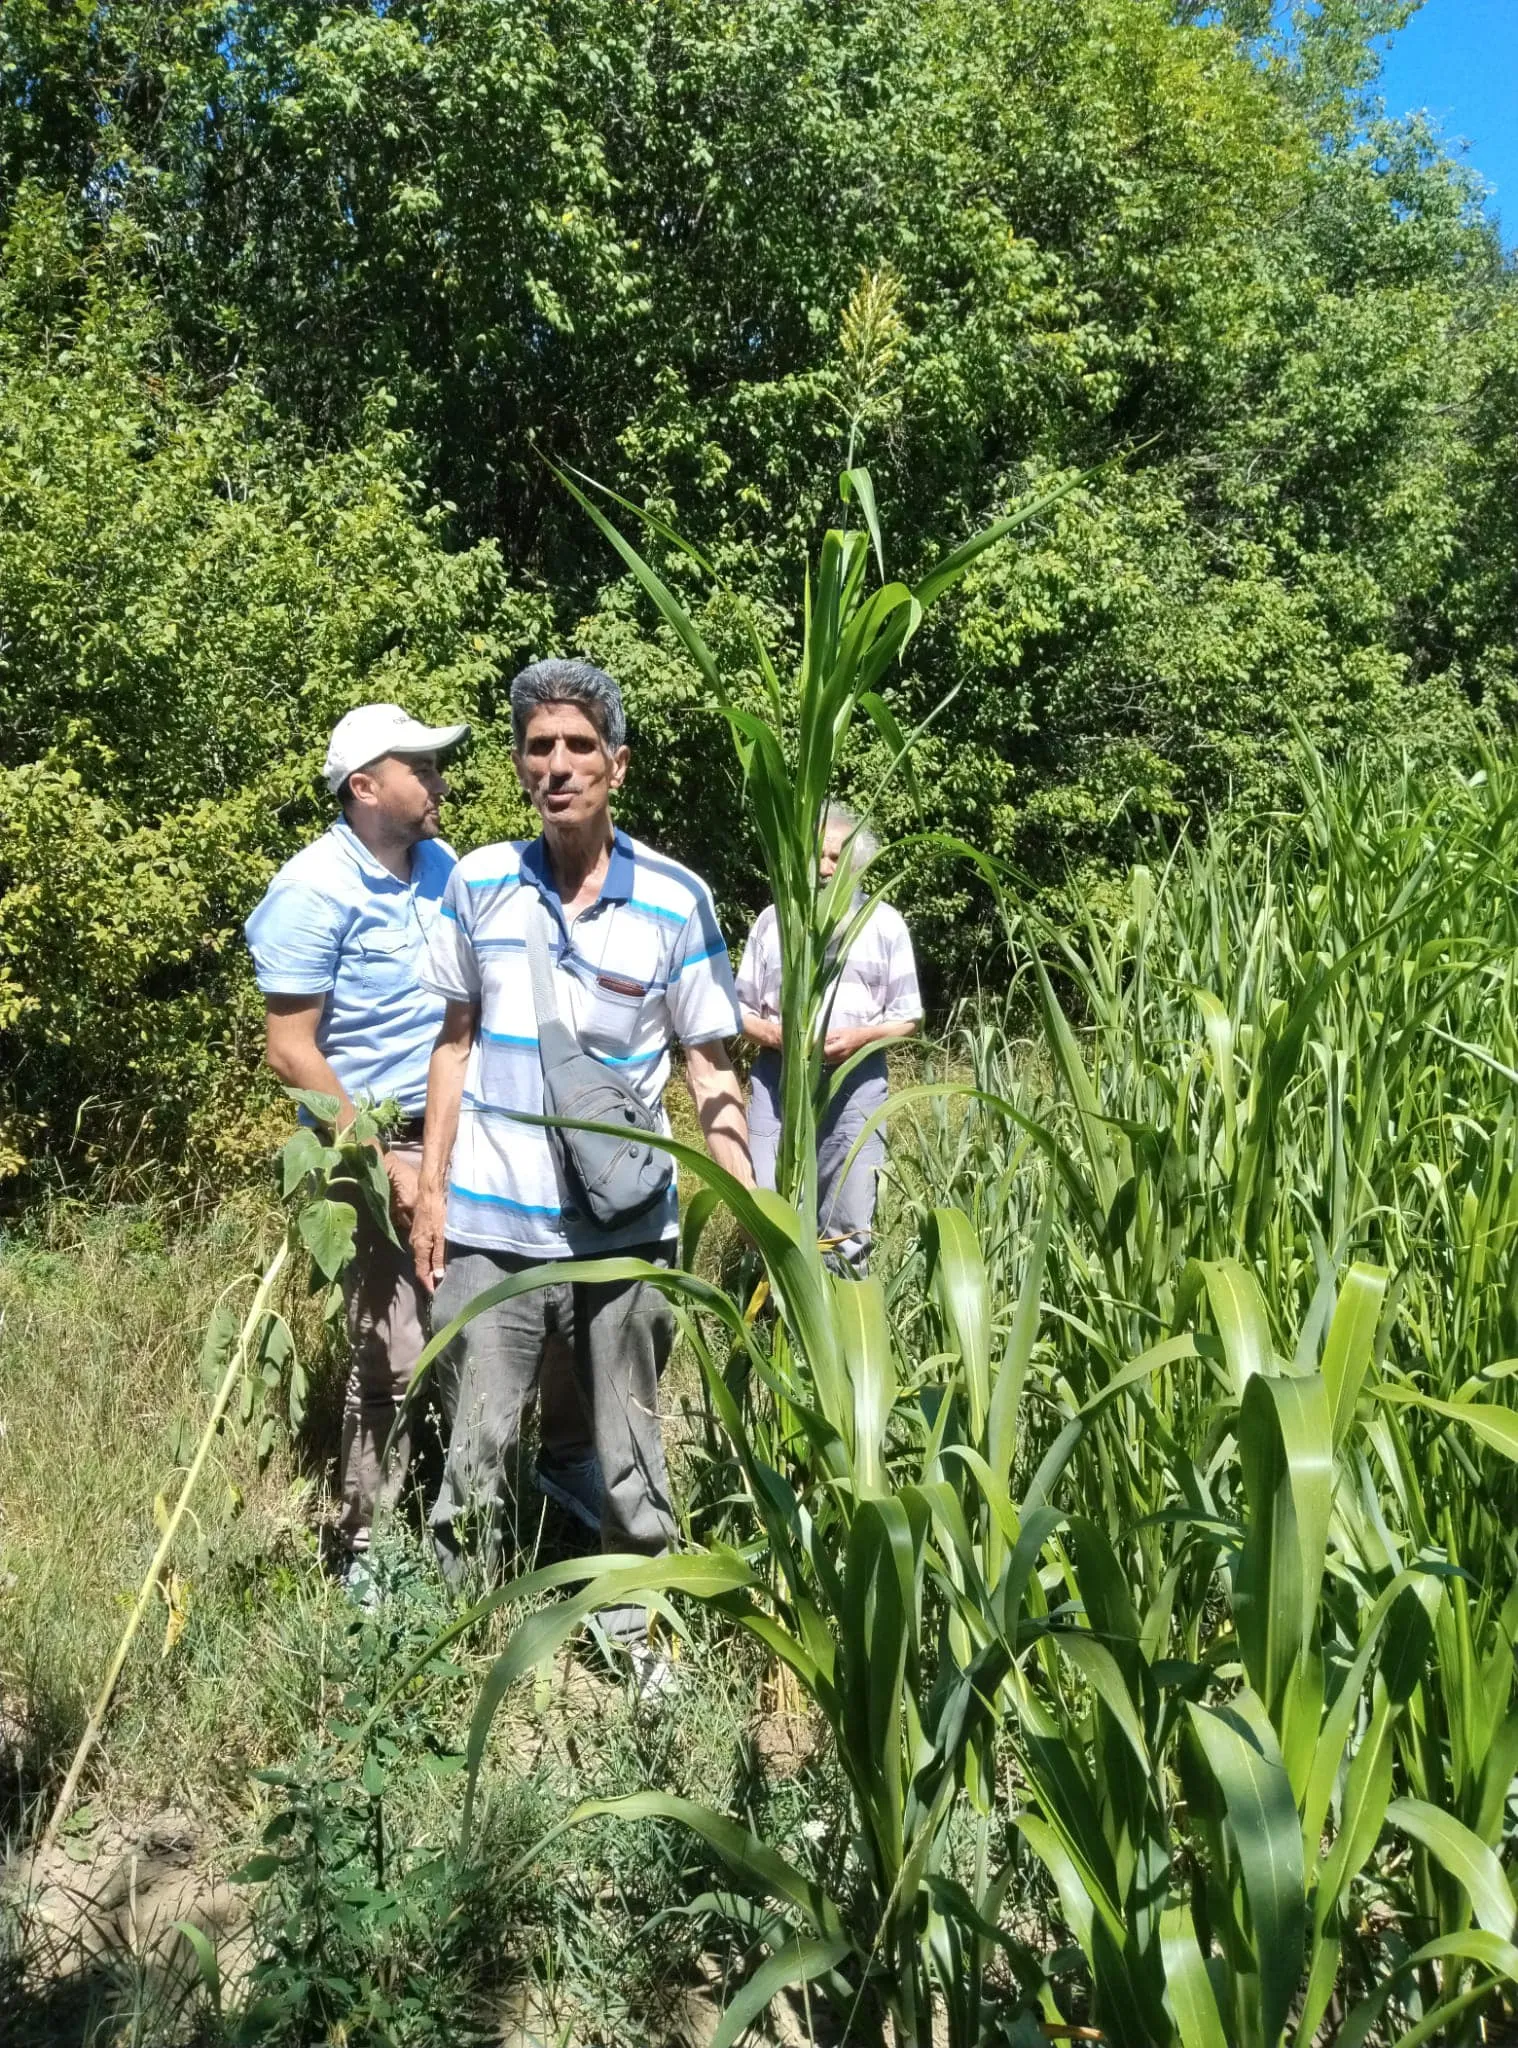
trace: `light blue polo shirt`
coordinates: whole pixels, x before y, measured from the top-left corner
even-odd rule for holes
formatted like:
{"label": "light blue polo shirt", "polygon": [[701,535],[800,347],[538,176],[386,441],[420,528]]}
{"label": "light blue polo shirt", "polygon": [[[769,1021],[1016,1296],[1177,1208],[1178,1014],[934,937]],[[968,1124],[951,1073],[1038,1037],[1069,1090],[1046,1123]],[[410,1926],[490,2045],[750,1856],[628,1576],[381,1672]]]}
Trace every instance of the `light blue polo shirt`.
{"label": "light blue polo shirt", "polygon": [[442,840],[422,840],[413,849],[410,883],[391,874],[342,819],[283,866],[244,926],[258,986],[265,995],[327,996],[316,1041],[351,1097],[378,1103],[394,1098],[408,1117],[424,1114],[430,1056],[444,1013],[443,998],[421,982],[430,933],[457,859]]}
{"label": "light blue polo shirt", "polygon": [[671,1237],[677,1230],[677,1194],[672,1181],[664,1202],[616,1231],[601,1231],[577,1211],[559,1175],[543,1128],[521,1122],[515,1113],[543,1114],[542,1073],[526,937],[528,915],[539,901],[548,906],[557,934],[554,981],[557,1005],[586,1051],[615,1069],[652,1110],[660,1111],[674,1041],[688,1046],[736,1036],[740,1026],[729,957],[706,884],[693,872],[618,830],[598,900],[567,918],[539,840],[485,847],[464,857],[454,871],[430,945],[425,978],[439,996],[479,1005],[479,1030],[471,1053],[448,1183],[446,1236],[455,1243],[546,1259],[602,1254]]}

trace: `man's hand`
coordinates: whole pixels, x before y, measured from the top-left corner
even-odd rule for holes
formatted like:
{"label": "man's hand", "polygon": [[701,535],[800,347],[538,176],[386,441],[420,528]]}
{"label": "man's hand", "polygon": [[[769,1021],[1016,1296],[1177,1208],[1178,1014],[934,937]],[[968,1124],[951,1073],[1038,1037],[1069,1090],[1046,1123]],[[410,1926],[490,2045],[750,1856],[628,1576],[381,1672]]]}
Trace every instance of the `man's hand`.
{"label": "man's hand", "polygon": [[842,1027],[829,1032],[825,1038],[823,1051],[824,1063],[831,1065],[841,1063],[872,1042],[877,1034],[868,1028],[860,1027]]}
{"label": "man's hand", "polygon": [[393,1218],[400,1234],[405,1235],[412,1226],[418,1195],[419,1167],[391,1151],[382,1156],[391,1187],[391,1206]]}
{"label": "man's hand", "polygon": [[442,1189],[419,1181],[416,1189],[410,1236],[418,1282],[430,1295],[443,1274],[445,1262],[445,1197]]}
{"label": "man's hand", "polygon": [[467,1066],[480,1019],[476,1004],[449,1000],[429,1065],[428,1098],[422,1159],[411,1224],[411,1243],[419,1285],[431,1294],[445,1267],[446,1187],[456,1134]]}
{"label": "man's hand", "polygon": [[744,1006],[740,1011],[743,1033],[752,1043],[764,1050],[779,1053],[783,1043],[781,1026],[778,1020],[764,1018]]}

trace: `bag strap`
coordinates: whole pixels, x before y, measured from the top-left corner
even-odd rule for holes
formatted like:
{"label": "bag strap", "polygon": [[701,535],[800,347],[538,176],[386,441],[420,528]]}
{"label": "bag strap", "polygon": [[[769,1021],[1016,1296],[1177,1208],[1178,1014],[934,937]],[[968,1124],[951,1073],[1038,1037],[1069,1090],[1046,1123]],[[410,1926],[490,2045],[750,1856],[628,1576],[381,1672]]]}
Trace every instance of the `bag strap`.
{"label": "bag strap", "polygon": [[550,914],[537,889],[533,889],[526,922],[526,941],[541,1060],[546,1064],[559,1062],[567,1054],[581,1050],[575,1029],[561,1011],[554,990],[554,970],[549,948],[549,935],[553,928]]}
{"label": "bag strap", "polygon": [[526,939],[535,1012],[538,1023],[562,1020],[553,988],[553,971],[548,946],[549,913],[536,889],[531,889],[531,901],[528,909]]}

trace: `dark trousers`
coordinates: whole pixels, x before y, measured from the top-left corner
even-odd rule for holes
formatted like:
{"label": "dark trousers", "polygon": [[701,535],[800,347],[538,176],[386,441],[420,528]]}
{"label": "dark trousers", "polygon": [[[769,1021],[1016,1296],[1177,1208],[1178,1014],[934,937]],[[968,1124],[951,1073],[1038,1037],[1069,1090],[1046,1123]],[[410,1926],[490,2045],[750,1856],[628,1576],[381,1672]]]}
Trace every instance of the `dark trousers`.
{"label": "dark trousers", "polygon": [[[438,1531],[478,1540],[487,1571],[499,1569],[508,1472],[526,1410],[536,1394],[544,1345],[557,1336],[569,1345],[604,1479],[603,1549],[659,1554],[675,1539],[658,1408],[658,1382],[673,1344],[674,1317],[663,1297],[645,1282],[581,1285],[566,1281],[533,1290],[488,1309],[467,1326],[451,1349],[441,1381],[450,1433],[443,1483],[429,1518]],[[433,1307],[433,1328],[440,1330],[489,1286],[538,1262],[515,1254],[450,1246]],[[626,1254],[667,1266],[669,1251],[658,1243]]]}

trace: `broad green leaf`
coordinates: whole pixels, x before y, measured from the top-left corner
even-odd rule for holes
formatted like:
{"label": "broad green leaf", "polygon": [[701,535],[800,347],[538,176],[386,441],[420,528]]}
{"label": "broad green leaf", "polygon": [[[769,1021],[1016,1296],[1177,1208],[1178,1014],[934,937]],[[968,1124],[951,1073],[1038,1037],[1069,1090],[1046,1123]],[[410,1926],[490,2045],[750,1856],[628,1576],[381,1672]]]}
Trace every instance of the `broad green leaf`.
{"label": "broad green leaf", "polygon": [[[1245,1541],[1235,1576],[1233,1606],[1245,1667],[1279,1733],[1284,1734],[1288,1687],[1297,1681],[1299,1664],[1308,1656],[1320,1600],[1332,1497],[1333,1463],[1326,1390],[1321,1377],[1295,1379],[1254,1374],[1246,1385],[1238,1423],[1239,1448],[1248,1508]],[[1301,1774],[1303,1785],[1311,1754],[1303,1756]]]}
{"label": "broad green leaf", "polygon": [[[867,690],[860,693],[859,704],[891,754],[893,768],[898,764],[919,812],[923,809],[924,799],[912,757],[913,743],[924,728],[920,727],[910,736],[904,735],[891,709],[875,691]],[[877,804],[884,785],[883,781],[872,794],[871,809]]]}
{"label": "broad green leaf", "polygon": [[206,1330],[199,1361],[199,1374],[202,1387],[208,1393],[214,1395],[218,1392],[229,1365],[241,1328],[241,1319],[228,1300],[224,1298],[217,1302]]}
{"label": "broad green leaf", "polygon": [[425,1671],[450,1643],[500,1606],[529,1600],[581,1580],[581,1591],[537,1611],[520,1624],[486,1674],[472,1718],[466,1752],[467,1776],[460,1826],[461,1852],[468,1853],[477,1781],[491,1725],[505,1695],[518,1680],[547,1659],[597,1608],[627,1604],[676,1591],[707,1598],[747,1588],[754,1582],[750,1568],[734,1553],[701,1552],[655,1558],[609,1555],[593,1560],[575,1559],[531,1573],[485,1597],[439,1634],[369,1715],[371,1723],[390,1700]]}
{"label": "broad green leaf", "polygon": [[709,2048],[731,2048],[759,2020],[782,1990],[803,1985],[829,1973],[852,1953],[852,1945],[841,1936],[826,1940],[796,1938],[777,1951],[749,1980],[725,2009],[710,2041]]}
{"label": "broad green leaf", "polygon": [[289,1098],[315,1118],[320,1123],[332,1125],[340,1113],[342,1105],[338,1097],[324,1092],[286,1087],[285,1092]]}
{"label": "broad green leaf", "polygon": [[1334,1447],[1341,1445],[1353,1420],[1356,1404],[1373,1356],[1376,1333],[1387,1287],[1387,1273],[1382,1269],[1358,1263],[1344,1276],[1322,1355],[1321,1369],[1330,1405]]}
{"label": "broad green leaf", "polygon": [[[1009,1483],[1015,1451],[1020,1403],[1038,1331],[1042,1287],[1055,1215],[1054,1193],[1052,1187],[1045,1200],[1023,1279],[1009,1336],[993,1389],[987,1431],[987,1456],[992,1474],[1003,1488]],[[989,1568],[994,1573],[997,1562],[993,1559]]]}
{"label": "broad green leaf", "polygon": [[1153,1772],[1138,1710],[1130,1694],[1118,1661],[1109,1648],[1087,1629],[1061,1628],[1052,1633],[1061,1655],[1077,1669],[1095,1694],[1112,1715],[1146,1778]]}
{"label": "broad green leaf", "polygon": [[1234,1398],[1241,1401],[1251,1378],[1274,1373],[1275,1363],[1267,1314],[1257,1281],[1236,1259],[1194,1261],[1184,1272],[1177,1314],[1183,1320],[1201,1290],[1205,1290],[1212,1317],[1228,1363]]}
{"label": "broad green leaf", "polygon": [[886,570],[880,524],[872,480],[868,470],[861,466],[842,472],[839,481],[840,496],[845,503],[852,501],[858,503],[871,539],[880,576],[884,581]]}
{"label": "broad green leaf", "polygon": [[1448,1401],[1425,1395],[1404,1385],[1384,1384],[1369,1389],[1376,1397],[1389,1403],[1414,1406],[1464,1425],[1482,1442],[1512,1460],[1518,1461],[1518,1411],[1493,1404],[1470,1401]]}
{"label": "broad green leaf", "polygon": [[189,1920],[177,1920],[172,1925],[171,1931],[180,1935],[188,1944],[195,1958],[197,1972],[214,2011],[219,2013],[221,2005],[221,1977],[218,1957],[214,1945],[203,1930]]}
{"label": "broad green leaf", "polygon": [[1053,1878],[1060,1899],[1061,1915],[1089,1961],[1092,1957],[1094,1924],[1099,1888],[1091,1881],[1053,1828],[1038,1816],[1024,1812],[1014,1816],[1015,1826]]}
{"label": "broad green leaf", "polygon": [[1188,1719],[1222,1799],[1236,1848],[1250,1916],[1253,1952],[1259,1974],[1263,2040],[1272,2044],[1280,2038],[1300,1982],[1306,1924],[1302,1839],[1295,1799],[1273,1731],[1257,1697],[1245,1692],[1226,1710],[1187,1703]]}
{"label": "broad green leaf", "polygon": [[[1506,1983],[1518,1983],[1518,1946],[1487,1931],[1469,1929],[1460,1933],[1438,1937],[1398,1961],[1369,1995],[1351,2010],[1334,2037],[1334,2048],[1363,2048],[1382,2016],[1385,2005],[1409,1977],[1430,1963],[1454,1960],[1475,1962]],[[1405,2034],[1399,2038],[1395,2048],[1409,2048],[1411,2037]],[[1442,2006],[1436,2010],[1440,2027],[1449,2015]]]}
{"label": "broad green leaf", "polygon": [[684,1206],[681,1219],[680,1262],[686,1269],[693,1269],[705,1227],[720,1204],[720,1196],[717,1190],[710,1188],[700,1188]]}
{"label": "broad green leaf", "polygon": [[1235,1074],[1233,1021],[1224,1005],[1215,994],[1205,988],[1193,987],[1190,991],[1201,1012],[1223,1116],[1225,1155],[1225,1170],[1231,1170],[1236,1145],[1237,1083]]}
{"label": "broad green leaf", "polygon": [[1451,1815],[1422,1800],[1405,1796],[1391,1802],[1385,1815],[1389,1823],[1422,1844],[1436,1860],[1464,1889],[1479,1927],[1507,1942],[1518,1932],[1518,1906],[1501,1863],[1494,1851]]}
{"label": "broad green leaf", "polygon": [[337,1280],[353,1254],[357,1219],[356,1212],[349,1203],[323,1199],[308,1204],[300,1213],[297,1226],[299,1235],[319,1272],[329,1281]]}
{"label": "broad green leaf", "polygon": [[1079,1420],[1088,1421],[1096,1416],[1119,1394],[1145,1382],[1169,1365],[1198,1356],[1196,1340],[1188,1334],[1166,1340],[1146,1351],[1114,1374],[1079,1410]]}
{"label": "broad green leaf", "polygon": [[799,1911],[826,1942],[844,1939],[838,1907],[807,1877],[753,1833],[709,1806],[675,1795],[651,1790],[579,1802],[563,1825],[573,1826],[606,1814],[629,1820],[660,1819],[679,1823],[707,1843],[738,1876]]}
{"label": "broad green leaf", "polygon": [[1167,2002],[1174,2018],[1181,2048],[1229,2048],[1205,1962],[1200,1949],[1189,1909],[1184,1906],[1166,1907],[1161,1917],[1161,1951],[1165,1970]]}
{"label": "broad green leaf", "polygon": [[265,1383],[272,1386],[279,1385],[294,1354],[294,1342],[288,1323],[282,1315],[272,1314],[263,1321],[257,1344],[257,1359],[264,1369]]}
{"label": "broad green leaf", "polygon": [[337,1184],[344,1189],[351,1183],[362,1198],[372,1223],[398,1248],[409,1252],[409,1247],[403,1247],[395,1226],[393,1211],[393,1189],[382,1155],[372,1144],[350,1145],[343,1147],[343,1168]]}
{"label": "broad green leaf", "polygon": [[832,1295],[845,1372],[852,1391],[852,1413],[849,1419],[856,1487],[861,1494],[880,1493],[886,1485],[885,1442],[897,1388],[896,1364],[883,1286],[875,1276],[862,1279],[833,1277]]}
{"label": "broad green leaf", "polygon": [[959,1208],[938,1208],[933,1211],[930,1240],[932,1285],[963,1367],[971,1443],[981,1444],[986,1429],[990,1405],[990,1354],[992,1311],[990,1286],[984,1260],[971,1220]]}
{"label": "broad green leaf", "polygon": [[281,1151],[282,1193],[288,1198],[309,1173],[321,1171],[329,1151],[316,1131],[308,1125],[300,1125]]}
{"label": "broad green leaf", "polygon": [[[1341,1807],[1339,1832],[1320,1870],[1312,1909],[1315,1937],[1342,1915],[1349,1902],[1352,1885],[1370,1857],[1384,1825],[1393,1784],[1393,1747],[1391,1737],[1398,1708],[1379,1681],[1371,1724],[1351,1762]],[[1332,1986],[1315,1970],[1324,2005],[1310,2015],[1312,2030],[1322,2018]],[[1334,1939],[1329,1945],[1336,1955],[1340,1944]]]}
{"label": "broad green leaf", "polygon": [[1078,1114],[1090,1175],[1090,1186],[1095,1205],[1104,1216],[1111,1211],[1119,1183],[1121,1159],[1115,1135],[1102,1114],[1082,1053],[1060,1003],[1040,954],[1034,951],[1033,965],[1046,1038],[1059,1072]]}
{"label": "broad green leaf", "polygon": [[716,663],[693,619],[639,552],[564,471],[549,463],[552,473],[589,516],[593,523],[622,559],[689,654],[709,687],[720,698],[724,696]]}
{"label": "broad green leaf", "polygon": [[1379,1596],[1362,1626],[1353,1661],[1339,1683],[1323,1717],[1306,1792],[1302,1804],[1304,1851],[1311,1865],[1319,1860],[1321,1838],[1331,1802],[1334,1783],[1346,1753],[1362,1694],[1383,1629],[1393,1611],[1425,1576],[1411,1569],[1400,1572]]}

